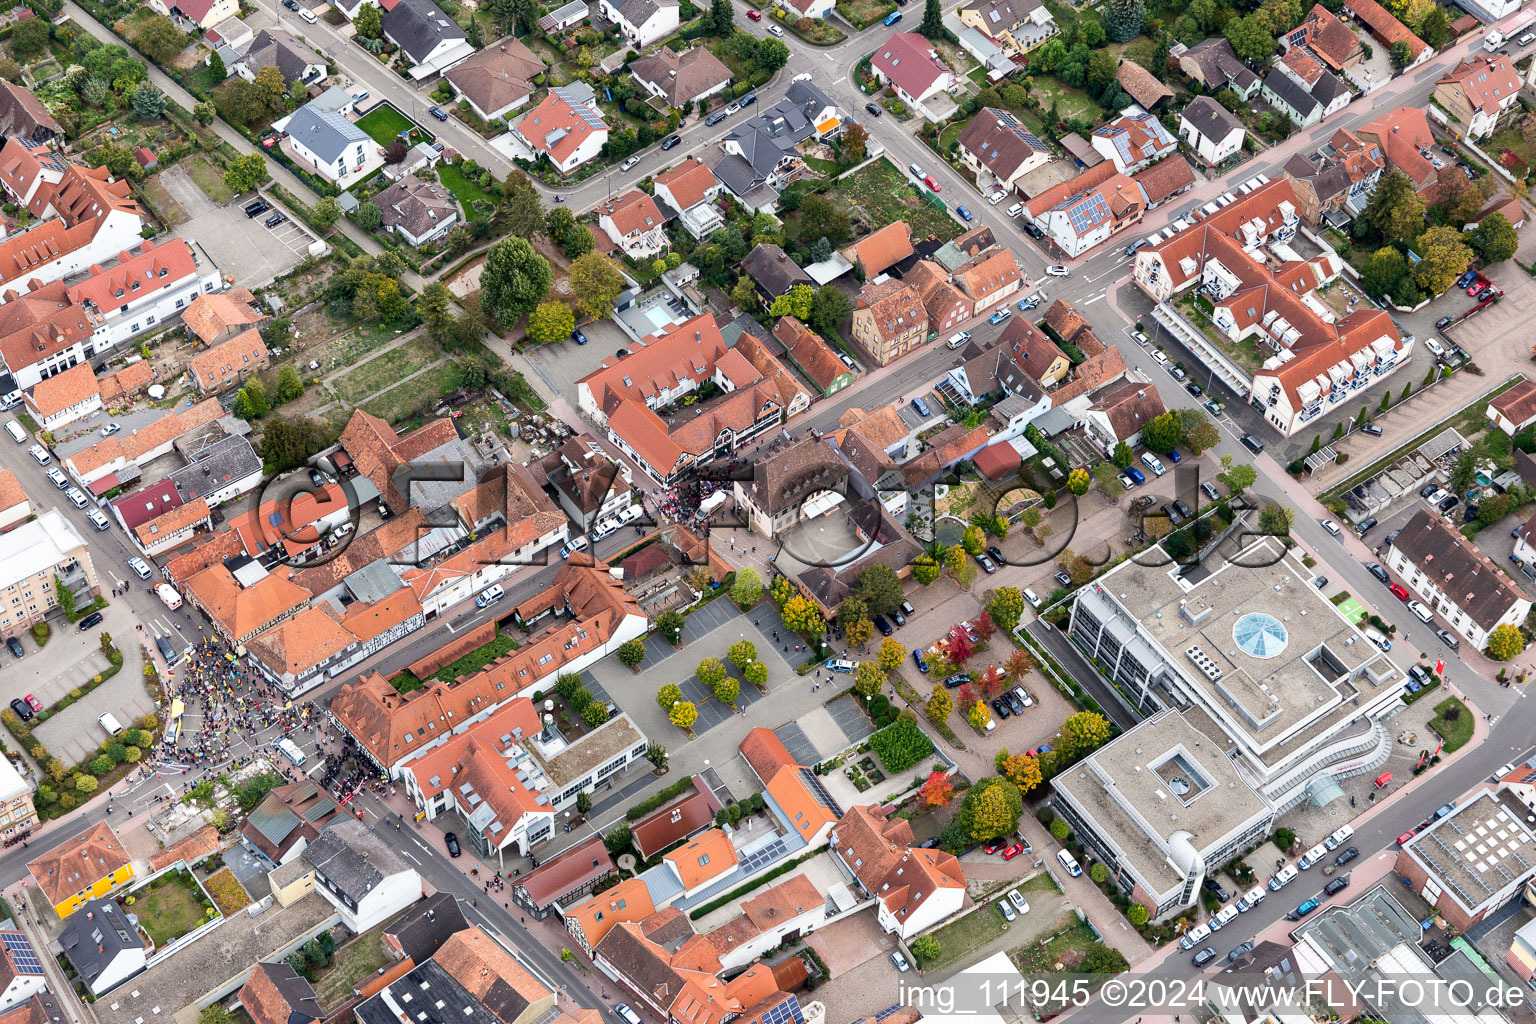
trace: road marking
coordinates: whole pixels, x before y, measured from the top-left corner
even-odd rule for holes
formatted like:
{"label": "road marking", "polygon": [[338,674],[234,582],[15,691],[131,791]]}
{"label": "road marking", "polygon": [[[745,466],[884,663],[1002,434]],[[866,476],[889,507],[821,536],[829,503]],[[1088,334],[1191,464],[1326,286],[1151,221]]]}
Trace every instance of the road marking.
{"label": "road marking", "polygon": [[1088,305],[1106,298],[1106,292],[1101,292],[1096,295],[1084,301],[1084,305]]}
{"label": "road marking", "polygon": [[420,860],[407,849],[402,848],[400,851],[404,856],[408,857],[411,861],[419,866],[421,864]]}

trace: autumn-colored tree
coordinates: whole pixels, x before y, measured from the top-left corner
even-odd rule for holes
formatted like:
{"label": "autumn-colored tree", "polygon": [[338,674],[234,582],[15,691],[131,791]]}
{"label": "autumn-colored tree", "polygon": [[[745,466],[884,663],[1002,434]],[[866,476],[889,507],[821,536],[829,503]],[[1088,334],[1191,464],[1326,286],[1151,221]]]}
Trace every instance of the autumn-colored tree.
{"label": "autumn-colored tree", "polygon": [[892,638],[884,638],[881,643],[878,655],[878,663],[882,670],[888,672],[897,670],[907,655],[906,647],[900,642]]}
{"label": "autumn-colored tree", "polygon": [[979,700],[972,705],[968,715],[968,721],[975,729],[984,730],[991,722],[991,711],[985,702]]}
{"label": "autumn-colored tree", "polygon": [[944,723],[953,709],[953,703],[946,689],[942,685],[935,687],[926,703],[925,710],[928,717],[936,723]]}
{"label": "autumn-colored tree", "polygon": [[997,633],[997,626],[988,610],[984,608],[979,614],[975,623],[975,629],[979,642],[987,642]]}
{"label": "autumn-colored tree", "polygon": [[530,315],[526,329],[526,337],[532,342],[542,345],[563,341],[571,336],[575,328],[574,314],[569,306],[559,300],[540,303]]}
{"label": "autumn-colored tree", "polygon": [[807,637],[820,637],[826,626],[820,612],[809,600],[798,594],[789,598],[782,606],[781,615],[787,627],[795,632]]}
{"label": "autumn-colored tree", "polygon": [[1490,658],[1497,661],[1508,661],[1523,651],[1524,641],[1518,627],[1508,624],[1503,624],[1491,631],[1488,637],[1486,651]]}
{"label": "autumn-colored tree", "polygon": [[712,687],[715,698],[726,705],[733,705],[739,695],[739,683],[734,677],[726,676]]}
{"label": "autumn-colored tree", "polygon": [[255,81],[256,86],[260,89],[271,109],[277,109],[287,92],[287,86],[282,73],[275,65],[269,65],[259,69],[256,74]]}
{"label": "autumn-colored tree", "polygon": [[723,664],[719,659],[711,657],[700,662],[696,669],[696,676],[700,683],[707,687],[712,689],[728,675]]}
{"label": "autumn-colored tree", "polygon": [[953,573],[961,566],[965,565],[968,560],[968,556],[964,547],[958,544],[944,550],[944,565]]}
{"label": "autumn-colored tree", "polygon": [[982,694],[989,699],[998,696],[1002,691],[1005,685],[1005,675],[1002,669],[994,665],[988,667],[979,677],[977,684]]}
{"label": "autumn-colored tree", "polygon": [[1109,739],[1110,729],[1108,720],[1098,712],[1083,711],[1070,716],[1063,722],[1058,737],[1057,753],[1063,765],[1095,750]]}
{"label": "autumn-colored tree", "polygon": [[964,630],[958,628],[951,631],[946,640],[945,646],[951,661],[958,665],[962,665],[974,654],[974,648],[968,636]]}
{"label": "autumn-colored tree", "polygon": [[793,586],[785,576],[776,576],[769,587],[769,596],[776,606],[782,608],[794,595]]}
{"label": "autumn-colored tree", "polygon": [[932,771],[919,790],[919,798],[925,806],[934,807],[946,806],[953,797],[953,785],[947,773],[940,771]]}
{"label": "autumn-colored tree", "polygon": [[1017,685],[1034,667],[1033,661],[1025,651],[1016,649],[1007,660],[1004,667],[1009,680]]}
{"label": "autumn-colored tree", "polygon": [[995,623],[1010,632],[1016,627],[1023,613],[1024,603],[1021,591],[1017,587],[1006,586],[995,589],[992,601],[989,607],[990,614]]}
{"label": "autumn-colored tree", "polygon": [[919,585],[924,586],[932,584],[938,577],[941,571],[939,564],[930,556],[925,554],[916,557],[913,561],[913,574]]}
{"label": "autumn-colored tree", "polygon": [[860,697],[872,697],[879,694],[886,681],[886,675],[877,663],[869,662],[860,662],[855,671],[853,689]]}
{"label": "autumn-colored tree", "polygon": [[672,706],[669,711],[669,719],[673,725],[685,730],[690,730],[698,716],[697,708],[692,702],[684,700]]}
{"label": "autumn-colored tree", "polygon": [[728,650],[727,657],[730,662],[739,669],[744,669],[746,665],[760,659],[755,646],[751,641],[743,639],[731,645]]}
{"label": "autumn-colored tree", "polygon": [[1071,471],[1068,477],[1068,489],[1072,494],[1080,496],[1086,494],[1091,484],[1091,478],[1089,473],[1085,468],[1079,467]]}
{"label": "autumn-colored tree", "polygon": [[1027,794],[1040,785],[1043,779],[1038,760],[1035,756],[1025,753],[1020,753],[1006,758],[1001,765],[1000,774],[1018,787],[1022,793]]}
{"label": "autumn-colored tree", "polygon": [[845,637],[849,645],[856,647],[862,650],[871,639],[874,631],[873,622],[866,617],[851,622],[845,629]]}
{"label": "autumn-colored tree", "polygon": [[985,545],[985,533],[981,527],[973,525],[966,528],[962,536],[962,546],[966,554],[974,556],[981,553]]}
{"label": "autumn-colored tree", "polygon": [[768,670],[765,662],[759,661],[746,666],[742,673],[745,681],[761,689],[766,686],[768,679]]}
{"label": "autumn-colored tree", "polygon": [[658,706],[664,711],[669,711],[677,703],[683,699],[683,694],[679,686],[674,683],[663,684],[657,692],[656,699]]}
{"label": "autumn-colored tree", "polygon": [[1012,831],[1017,825],[1017,812],[1012,810],[1006,791],[999,786],[991,786],[983,790],[970,805],[971,838],[979,841],[1004,835]]}

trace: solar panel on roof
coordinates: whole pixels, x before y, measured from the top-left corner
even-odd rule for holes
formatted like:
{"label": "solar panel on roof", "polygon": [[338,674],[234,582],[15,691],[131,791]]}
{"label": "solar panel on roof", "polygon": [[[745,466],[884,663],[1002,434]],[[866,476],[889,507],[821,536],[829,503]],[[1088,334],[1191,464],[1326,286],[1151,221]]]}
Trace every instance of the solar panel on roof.
{"label": "solar panel on roof", "polygon": [[42,965],[31,944],[22,933],[0,933],[0,939],[19,973],[32,974],[42,974]]}

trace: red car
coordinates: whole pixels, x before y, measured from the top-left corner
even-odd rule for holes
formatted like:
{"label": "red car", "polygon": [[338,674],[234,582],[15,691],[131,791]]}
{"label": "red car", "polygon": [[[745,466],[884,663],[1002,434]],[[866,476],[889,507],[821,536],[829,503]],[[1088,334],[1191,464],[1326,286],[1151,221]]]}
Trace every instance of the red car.
{"label": "red car", "polygon": [[1008,845],[1003,851],[1001,855],[1003,860],[1010,860],[1017,856],[1023,852],[1023,845],[1016,843]]}
{"label": "red car", "polygon": [[1410,830],[1397,837],[1396,844],[1400,847],[1410,840],[1416,835],[1416,831]]}
{"label": "red car", "polygon": [[748,10],[747,15],[749,19],[755,22],[761,20],[762,16],[760,12],[756,10]]}
{"label": "red car", "polygon": [[1401,584],[1393,583],[1389,588],[1391,593],[1401,601],[1408,601],[1410,598],[1409,592]]}
{"label": "red car", "polygon": [[986,844],[983,848],[984,852],[988,854],[994,854],[1004,849],[1007,845],[1006,841],[1002,839],[994,839]]}
{"label": "red car", "polygon": [[1487,279],[1480,275],[1473,280],[1472,284],[1467,287],[1466,292],[1469,296],[1475,295],[1480,290],[1490,284]]}
{"label": "red car", "polygon": [[24,699],[28,705],[34,711],[41,711],[43,707],[42,703],[32,694],[26,694]]}
{"label": "red car", "polygon": [[931,176],[926,176],[923,183],[932,191],[936,193],[942,191],[942,186],[936,179]]}

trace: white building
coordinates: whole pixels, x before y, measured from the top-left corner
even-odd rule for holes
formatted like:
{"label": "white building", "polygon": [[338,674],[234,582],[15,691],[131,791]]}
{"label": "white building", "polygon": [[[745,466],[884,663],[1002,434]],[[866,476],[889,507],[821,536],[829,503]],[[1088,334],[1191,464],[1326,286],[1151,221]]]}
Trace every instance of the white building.
{"label": "white building", "polygon": [[[1385,564],[1402,578],[1405,585],[1436,612],[1443,616],[1454,631],[1479,650],[1486,648],[1489,634],[1501,625],[1521,626],[1530,610],[1533,602],[1490,560],[1432,510],[1423,508],[1400,530],[1388,548]],[[1528,524],[1517,538],[1515,556],[1531,551]]]}
{"label": "white building", "polygon": [[713,201],[724,188],[710,169],[697,158],[690,156],[676,167],[654,177],[655,196],[680,213],[679,220],[693,237],[702,239],[723,226],[725,219]]}
{"label": "white building", "polygon": [[383,16],[381,25],[384,38],[400,47],[413,64],[408,73],[414,81],[444,72],[473,55],[476,49],[468,42],[466,32],[431,0],[398,0]]}
{"label": "white building", "polygon": [[1189,103],[1180,114],[1179,138],[1205,167],[1217,166],[1241,152],[1246,131],[1240,121],[1209,96],[1198,96]]}
{"label": "white building", "polygon": [[632,260],[643,260],[656,256],[669,247],[664,218],[652,197],[639,189],[632,189],[622,195],[598,207],[599,226],[620,250]]}
{"label": "white building", "polygon": [[1125,115],[1093,131],[1090,140],[1092,146],[1122,174],[1133,174],[1174,153],[1177,147],[1176,140],[1152,113],[1140,112]]}
{"label": "white building", "polygon": [[125,911],[111,898],[89,902],[66,921],[58,940],[64,954],[94,995],[101,995],[144,969],[146,962],[145,945],[134,924],[128,921]]}
{"label": "white building", "polygon": [[590,87],[579,82],[571,86],[551,88],[543,101],[519,121],[511,133],[537,154],[544,156],[562,173],[567,173],[597,156],[609,139],[609,129],[595,105],[595,96]]}
{"label": "white building", "polygon": [[643,49],[674,32],[680,25],[680,0],[600,0],[599,7],[603,16],[615,24],[633,49]]}
{"label": "white building", "polygon": [[964,873],[957,858],[936,849],[912,847],[914,840],[910,824],[903,819],[887,819],[879,807],[857,806],[850,808],[830,833],[830,843],[840,865],[855,884],[877,901],[877,920],[883,929],[908,941],[961,910],[964,904],[966,892]]}
{"label": "white building", "polygon": [[870,68],[877,80],[893,88],[899,99],[930,120],[936,120],[941,109],[946,112],[954,106],[946,101],[940,108],[931,109],[925,104],[953,92],[957,78],[930,41],[915,32],[896,32],[876,49],[870,60]]}
{"label": "white building", "polygon": [[349,815],[332,823],[305,847],[301,857],[315,872],[315,890],[336,908],[344,924],[355,934],[361,934],[406,908],[422,897],[422,880],[419,874],[367,825]]}
{"label": "white building", "polygon": [[6,1012],[24,1003],[34,995],[47,989],[47,982],[39,957],[27,935],[20,931],[0,931],[0,980],[5,981],[0,991],[0,1012]]}
{"label": "white building", "polygon": [[380,148],[368,135],[337,111],[319,109],[312,102],[273,124],[273,128],[286,134],[284,141],[307,168],[345,189],[384,165]]}
{"label": "white building", "polygon": [[223,274],[199,243],[174,238],[158,246],[148,239],[140,243],[136,254],[121,252],[114,266],[93,266],[89,278],[66,286],[69,300],[83,307],[93,328],[91,339],[83,354],[86,358],[106,352],[126,340],[151,329],[176,316],[198,296],[223,289]]}

